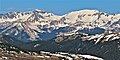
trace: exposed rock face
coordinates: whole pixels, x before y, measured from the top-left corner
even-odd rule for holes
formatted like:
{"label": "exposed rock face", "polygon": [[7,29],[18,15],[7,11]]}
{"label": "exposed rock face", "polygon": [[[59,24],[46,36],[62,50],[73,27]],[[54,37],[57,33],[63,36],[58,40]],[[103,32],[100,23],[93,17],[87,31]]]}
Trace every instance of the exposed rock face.
{"label": "exposed rock face", "polygon": [[23,41],[30,40],[34,41],[37,40],[49,40],[53,38],[60,33],[73,32],[79,31],[82,32],[89,34],[95,35],[96,34],[101,34],[108,30],[113,31],[120,31],[120,14],[109,14],[102,12],[101,12],[97,10],[86,10],[74,11],[69,13],[62,16],[59,16],[52,13],[48,13],[48,12],[36,9],[36,10],[29,12],[10,12],[6,14],[0,14],[0,34],[4,34],[12,36],[20,40],[25,40]]}

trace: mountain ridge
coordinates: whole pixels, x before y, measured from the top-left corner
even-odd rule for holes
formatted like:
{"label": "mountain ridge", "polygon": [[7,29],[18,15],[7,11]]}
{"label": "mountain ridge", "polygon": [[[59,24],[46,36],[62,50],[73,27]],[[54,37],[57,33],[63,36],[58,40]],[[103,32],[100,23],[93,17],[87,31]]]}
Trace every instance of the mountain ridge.
{"label": "mountain ridge", "polygon": [[[35,53],[33,52],[40,53],[42,51],[50,51],[48,52],[42,52],[45,53],[49,54],[47,53],[51,52],[56,53],[63,52],[69,54],[67,53],[77,54],[76,56],[80,54],[83,54],[80,56],[89,55],[96,56],[106,60],[118,60],[120,59],[119,55],[120,57],[120,52],[118,51],[120,51],[120,34],[119,33],[115,33],[114,32],[110,33],[106,33],[103,35],[104,34],[92,36],[89,37],[87,34],[79,33],[74,34],[70,35],[68,34],[66,35],[58,36],[55,38],[50,40],[44,41],[42,40],[29,42],[25,43],[18,41],[15,39],[13,38],[15,37],[9,37],[11,36],[7,35],[8,36],[4,35],[0,37],[1,44],[10,45],[13,45],[8,47],[8,48],[13,46],[14,47],[15,45],[16,49],[12,48],[10,48],[16,51],[20,49],[20,51],[26,52],[30,54],[31,53]],[[109,41],[108,39],[107,41],[108,38],[105,37],[109,37]],[[0,45],[0,47],[1,46],[3,45]],[[117,38],[115,37],[119,37]],[[102,37],[99,37],[100,36]],[[100,38],[102,39],[99,39]]]}
{"label": "mountain ridge", "polygon": [[[1,26],[0,31],[1,32],[0,34],[5,34],[10,35],[14,37],[17,37],[19,39],[35,41],[36,40],[49,40],[55,37],[55,36],[60,34],[61,33],[74,32],[78,31],[83,32],[89,34],[92,32],[90,31],[96,32],[101,31],[101,33],[105,33],[104,32],[109,30],[112,31],[120,31],[120,14],[109,14],[102,12],[98,10],[86,10],[88,9],[84,10],[74,11],[66,14],[62,16],[56,15],[55,14],[40,10],[37,9],[32,11],[26,12],[13,12],[5,14],[0,15],[0,28]],[[40,37],[43,36],[47,37],[49,38]],[[24,38],[21,37],[25,36],[24,37]],[[96,34],[98,33],[93,33]]]}

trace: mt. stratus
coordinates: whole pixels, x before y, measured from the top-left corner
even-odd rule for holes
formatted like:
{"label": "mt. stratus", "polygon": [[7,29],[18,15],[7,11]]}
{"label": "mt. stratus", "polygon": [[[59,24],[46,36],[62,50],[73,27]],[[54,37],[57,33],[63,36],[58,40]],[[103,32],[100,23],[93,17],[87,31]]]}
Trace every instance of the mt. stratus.
{"label": "mt. stratus", "polygon": [[86,10],[74,11],[69,13],[62,16],[55,15],[55,14],[40,10],[36,9],[37,10],[26,12],[11,12],[4,14],[0,14],[0,34],[10,35],[11,36],[19,40],[27,41],[33,40],[31,41],[40,40],[49,40],[56,37],[57,35],[67,33],[81,32],[84,33],[91,35],[101,34],[107,31],[119,32],[120,30],[120,14],[109,14],[96,10]]}

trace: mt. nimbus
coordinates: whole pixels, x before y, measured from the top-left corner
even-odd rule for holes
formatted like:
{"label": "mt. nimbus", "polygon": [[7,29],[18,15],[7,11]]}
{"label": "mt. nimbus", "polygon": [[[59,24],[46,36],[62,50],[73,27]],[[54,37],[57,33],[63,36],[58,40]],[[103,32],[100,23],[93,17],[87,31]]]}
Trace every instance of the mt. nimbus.
{"label": "mt. nimbus", "polygon": [[120,14],[109,14],[96,10],[86,10],[74,11],[69,13],[62,16],[55,15],[55,14],[40,10],[36,9],[37,10],[26,12],[11,12],[4,14],[0,14],[0,34],[10,35],[11,36],[17,39],[26,41],[29,40],[35,41],[36,40],[49,40],[56,37],[58,35],[62,33],[62,34],[67,33],[81,32],[86,34],[91,35],[101,34],[107,31],[119,32],[120,30]]}

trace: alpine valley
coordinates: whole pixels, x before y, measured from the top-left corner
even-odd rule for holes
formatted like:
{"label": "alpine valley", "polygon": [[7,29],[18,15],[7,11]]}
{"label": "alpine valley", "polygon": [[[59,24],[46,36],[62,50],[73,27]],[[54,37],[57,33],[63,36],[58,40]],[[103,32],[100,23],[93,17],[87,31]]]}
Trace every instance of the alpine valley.
{"label": "alpine valley", "polygon": [[36,9],[35,10],[26,12],[11,12],[4,14],[0,14],[0,59],[3,60],[120,60],[120,14],[110,14],[96,10],[84,10],[74,11],[67,14],[61,16],[51,13],[42,10]]}

